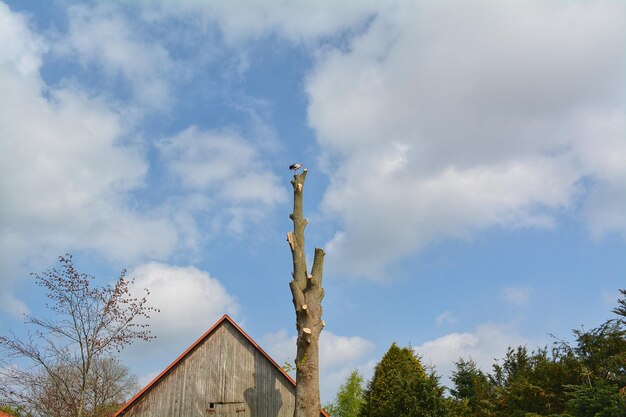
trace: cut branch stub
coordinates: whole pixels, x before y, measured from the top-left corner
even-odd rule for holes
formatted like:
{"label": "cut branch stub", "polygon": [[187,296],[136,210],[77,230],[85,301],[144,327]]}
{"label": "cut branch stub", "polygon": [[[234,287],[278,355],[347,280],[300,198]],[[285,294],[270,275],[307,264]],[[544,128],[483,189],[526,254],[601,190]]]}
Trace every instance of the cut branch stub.
{"label": "cut branch stub", "polygon": [[292,251],[295,250],[294,245],[294,239],[293,232],[288,232],[287,237],[287,241],[288,241]]}

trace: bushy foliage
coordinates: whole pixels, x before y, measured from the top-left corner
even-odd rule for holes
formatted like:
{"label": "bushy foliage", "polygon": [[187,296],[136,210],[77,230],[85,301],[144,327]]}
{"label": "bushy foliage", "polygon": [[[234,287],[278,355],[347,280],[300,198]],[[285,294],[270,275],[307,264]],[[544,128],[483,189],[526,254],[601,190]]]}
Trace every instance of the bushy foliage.
{"label": "bushy foliage", "polygon": [[327,412],[333,417],[358,417],[363,403],[363,387],[364,381],[362,376],[355,369],[348,377],[343,385],[339,389],[334,402],[329,404],[324,407]]}
{"label": "bushy foliage", "polygon": [[[613,312],[618,316],[590,330],[573,330],[573,342],[557,340],[551,348],[545,347],[530,352],[526,346],[509,347],[503,358],[495,362],[491,373],[482,372],[472,359],[459,359],[451,376],[453,386],[450,390],[451,397],[445,398],[436,376],[425,371],[419,359],[410,348],[400,348],[394,343],[376,367],[374,375],[363,394],[363,402],[359,417],[403,417],[426,416],[483,417],[626,417],[626,290],[619,290],[622,296]],[[350,377],[340,391],[341,395],[354,400],[359,392]],[[330,407],[332,417],[353,417],[355,412],[343,413],[348,407],[332,408],[339,404],[339,399]],[[353,380],[359,374],[352,374]]]}
{"label": "bushy foliage", "polygon": [[[454,386],[450,391],[453,397],[448,405],[452,415],[474,417],[517,417],[545,416],[560,417],[609,417],[626,416],[626,323],[623,318],[626,314],[626,300],[620,299],[618,308],[612,311],[622,317],[610,320],[591,330],[574,330],[574,343],[557,341],[550,351],[546,348],[530,352],[523,346],[508,349],[503,359],[494,363],[492,374],[484,375],[472,361],[459,360],[452,376]],[[621,290],[622,295],[626,295],[626,290]]]}

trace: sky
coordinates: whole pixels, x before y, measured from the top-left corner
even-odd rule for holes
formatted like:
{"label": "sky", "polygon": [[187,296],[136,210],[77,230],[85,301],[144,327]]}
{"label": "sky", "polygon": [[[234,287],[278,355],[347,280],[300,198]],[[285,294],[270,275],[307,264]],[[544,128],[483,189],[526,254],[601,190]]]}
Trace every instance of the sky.
{"label": "sky", "polygon": [[231,315],[279,364],[295,359],[295,318],[288,285],[292,264],[286,234],[291,228],[291,163],[300,162],[309,170],[304,191],[308,255],[316,245],[326,249],[324,316],[326,324],[320,343],[322,402],[329,401],[350,371],[357,368],[367,377],[391,344],[410,345],[447,383],[455,359],[471,357],[485,370],[511,346],[539,347],[571,336],[571,329],[593,327],[610,318],[621,288],[626,288],[626,1],[497,1],[189,1],[83,2],[59,0],[47,2],[0,1],[0,332],[24,333],[23,314],[45,315],[44,295],[30,276],[56,266],[57,256],[70,252],[78,268],[106,286],[126,268],[137,292],[149,287],[151,304],[162,311],[150,320],[155,342],[137,343],[123,352],[122,359],[146,384],[225,313]]}

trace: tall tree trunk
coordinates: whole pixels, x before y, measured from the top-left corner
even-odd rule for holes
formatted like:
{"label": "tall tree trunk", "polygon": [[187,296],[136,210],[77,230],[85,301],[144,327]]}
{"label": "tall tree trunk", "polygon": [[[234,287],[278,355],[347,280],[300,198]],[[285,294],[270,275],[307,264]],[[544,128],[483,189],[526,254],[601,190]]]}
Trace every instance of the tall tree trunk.
{"label": "tall tree trunk", "polygon": [[87,365],[82,367],[81,378],[81,386],[80,391],[78,408],[76,412],[76,417],[83,417],[85,405],[87,385],[87,382],[90,364],[89,358],[87,361]]}
{"label": "tall tree trunk", "polygon": [[294,417],[319,417],[321,409],[319,387],[319,357],[318,346],[319,336],[324,325],[321,303],[324,296],[322,285],[323,262],[325,253],[323,249],[316,247],[311,272],[307,272],[305,249],[304,229],[309,221],[303,217],[303,190],[307,171],[305,168],[301,174],[294,174],[294,178],[291,182],[294,190],[294,208],[290,216],[294,225],[294,231],[288,233],[288,241],[291,249],[293,260],[293,278],[290,284],[296,315],[297,340],[296,371],[296,393]]}

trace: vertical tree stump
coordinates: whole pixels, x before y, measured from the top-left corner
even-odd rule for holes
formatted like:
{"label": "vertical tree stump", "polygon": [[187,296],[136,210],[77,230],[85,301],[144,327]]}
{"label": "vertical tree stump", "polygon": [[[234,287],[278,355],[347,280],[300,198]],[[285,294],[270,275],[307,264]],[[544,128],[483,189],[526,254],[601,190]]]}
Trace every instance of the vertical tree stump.
{"label": "vertical tree stump", "polygon": [[294,417],[319,417],[321,408],[320,401],[319,378],[319,336],[324,326],[321,302],[324,296],[322,285],[323,262],[325,253],[322,248],[315,248],[313,263],[310,275],[307,270],[305,248],[304,230],[308,222],[303,216],[303,190],[307,171],[305,168],[301,174],[295,173],[292,182],[294,193],[294,209],[290,215],[295,229],[287,235],[293,259],[293,272],[290,284],[296,316],[297,340],[297,353],[295,361],[296,371],[296,389]]}

